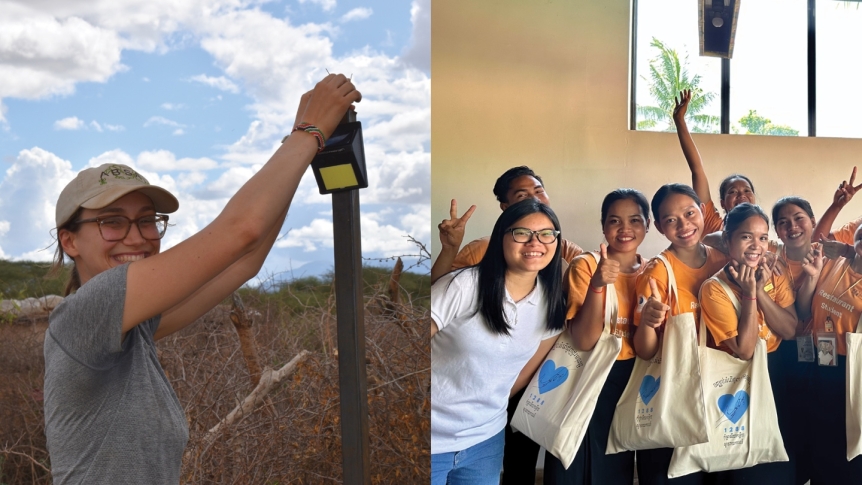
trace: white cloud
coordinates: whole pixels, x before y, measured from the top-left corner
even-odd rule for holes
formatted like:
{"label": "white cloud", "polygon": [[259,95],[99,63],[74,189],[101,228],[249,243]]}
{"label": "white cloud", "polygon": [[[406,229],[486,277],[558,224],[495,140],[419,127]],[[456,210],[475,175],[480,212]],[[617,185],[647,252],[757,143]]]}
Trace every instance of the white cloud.
{"label": "white cloud", "polygon": [[235,93],[239,93],[239,87],[230,80],[222,76],[216,77],[212,77],[201,74],[202,75],[197,75],[190,78],[191,81],[201,83],[220,90]]}
{"label": "white cloud", "polygon": [[160,116],[153,116],[146,121],[143,126],[146,128],[155,125],[160,125],[172,127],[177,128],[181,128],[186,126],[177,122]]}
{"label": "white cloud", "polygon": [[51,153],[39,148],[33,148],[20,152],[5,173],[5,177],[0,183],[0,221],[5,221],[8,228],[0,237],[0,246],[6,254],[16,258],[26,254],[32,259],[44,261],[51,260],[52,254],[48,251],[35,251],[50,245],[52,240],[50,231],[55,225],[55,205],[61,190],[74,176],[70,162],[63,160]]}
{"label": "white cloud", "polygon": [[206,157],[198,158],[182,158],[177,160],[174,154],[166,150],[159,150],[157,151],[145,151],[139,154],[137,158],[137,166],[143,169],[160,172],[161,171],[189,171],[208,170],[218,167],[217,163],[211,159]]}
{"label": "white cloud", "polygon": [[182,103],[163,103],[161,106],[162,109],[169,110],[169,111],[178,110],[186,108],[186,105]]}
{"label": "white cloud", "polygon": [[370,8],[359,7],[361,8],[355,8],[351,10],[345,14],[340,18],[340,22],[345,23],[358,20],[363,20],[369,18],[373,14],[373,10]]}
{"label": "white cloud", "polygon": [[121,125],[117,125],[105,124],[104,123],[103,128],[108,129],[106,130],[117,132],[126,130],[125,129],[125,127]]}
{"label": "white cloud", "polygon": [[179,129],[175,129],[172,133],[172,135],[176,136],[180,136],[186,133],[184,131],[182,128],[177,128]]}
{"label": "white cloud", "polygon": [[91,128],[99,132],[102,132],[103,130],[102,126],[96,121],[94,120],[92,120],[89,125]]}
{"label": "white cloud", "polygon": [[295,247],[300,248],[307,252],[315,251],[320,247],[333,248],[333,229],[332,222],[328,220],[318,219],[313,219],[309,225],[296,229],[291,228],[276,244],[276,247],[285,248]]}
{"label": "white cloud", "polygon": [[422,70],[427,73],[430,73],[431,42],[431,11],[430,4],[431,0],[413,0],[411,8],[411,20],[413,25],[413,29],[410,42],[402,53],[402,58],[406,64],[410,65]]}
{"label": "white cloud", "polygon": [[299,0],[299,3],[302,4],[309,3],[318,5],[325,11],[332,11],[336,6],[336,0]]}
{"label": "white cloud", "polygon": [[61,119],[54,122],[54,129],[57,130],[72,130],[72,131],[81,129],[85,127],[86,123],[82,120],[74,116]]}
{"label": "white cloud", "polygon": [[121,55],[121,39],[117,32],[91,23],[78,16],[72,15],[56,18],[43,13],[40,9],[16,3],[3,2],[3,14],[0,18],[0,74],[0,98],[12,97],[28,99],[37,99],[55,95],[71,95],[77,82],[104,82],[114,74],[124,68],[120,61]]}

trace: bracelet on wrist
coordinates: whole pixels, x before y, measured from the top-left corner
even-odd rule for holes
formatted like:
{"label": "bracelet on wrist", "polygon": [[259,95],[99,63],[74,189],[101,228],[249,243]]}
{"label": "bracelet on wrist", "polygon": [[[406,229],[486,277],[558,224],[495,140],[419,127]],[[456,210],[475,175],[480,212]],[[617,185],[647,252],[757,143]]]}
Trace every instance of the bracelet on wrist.
{"label": "bracelet on wrist", "polygon": [[756,301],[757,299],[757,297],[756,296],[752,297],[748,297],[744,295],[743,294],[743,299],[745,300],[752,301]]}
{"label": "bracelet on wrist", "polygon": [[[324,149],[326,140],[324,135],[322,131],[313,124],[303,122],[294,127],[291,133],[298,131],[304,131],[312,135],[316,138],[318,144],[318,148],[317,153],[319,153]],[[289,135],[283,138],[282,143],[286,141]]]}
{"label": "bracelet on wrist", "polygon": [[591,283],[588,285],[590,290],[591,291],[599,294],[604,293],[604,287],[603,287],[600,289],[594,287]]}

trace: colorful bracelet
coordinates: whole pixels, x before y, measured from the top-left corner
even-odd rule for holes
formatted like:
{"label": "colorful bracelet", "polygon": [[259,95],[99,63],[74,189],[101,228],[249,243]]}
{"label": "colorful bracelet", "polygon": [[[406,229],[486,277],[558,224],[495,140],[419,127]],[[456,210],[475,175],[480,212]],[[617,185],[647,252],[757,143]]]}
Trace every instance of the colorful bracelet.
{"label": "colorful bracelet", "polygon": [[745,300],[752,301],[756,301],[757,299],[757,297],[748,297],[744,295],[741,297]]}
{"label": "colorful bracelet", "polygon": [[596,288],[591,284],[588,285],[590,290],[591,291],[598,294],[604,293],[604,288],[603,288],[600,290]]}
{"label": "colorful bracelet", "polygon": [[[297,125],[291,132],[292,133],[298,131],[304,131],[314,136],[317,140],[318,144],[318,148],[317,153],[319,153],[324,149],[326,140],[324,135],[322,131],[313,124],[303,122]],[[282,140],[282,144],[287,139],[289,135]]]}

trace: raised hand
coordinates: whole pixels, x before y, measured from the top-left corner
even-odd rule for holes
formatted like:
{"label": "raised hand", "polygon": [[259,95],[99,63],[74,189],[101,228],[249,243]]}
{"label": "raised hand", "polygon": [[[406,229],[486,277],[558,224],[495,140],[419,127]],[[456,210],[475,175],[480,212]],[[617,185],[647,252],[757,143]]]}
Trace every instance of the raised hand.
{"label": "raised hand", "polygon": [[455,199],[452,199],[450,207],[450,219],[444,220],[437,226],[440,232],[440,238],[442,246],[452,248],[456,250],[460,249],[463,239],[467,222],[470,218],[477,207],[473,205],[459,218],[457,215],[457,203]]}
{"label": "raised hand", "polygon": [[778,255],[768,250],[763,257],[765,262],[769,264],[771,268],[773,274],[779,276],[783,273],[784,269],[782,264],[779,264],[780,259],[779,259]]}
{"label": "raised hand", "polygon": [[813,245],[802,262],[802,267],[804,274],[815,278],[819,276],[823,266],[823,255],[819,247]]}
{"label": "raised hand", "polygon": [[608,258],[606,245],[603,242],[600,246],[601,259],[590,281],[592,287],[597,289],[605,286],[614,284],[620,272],[620,266],[619,262]]}
{"label": "raised hand", "polygon": [[352,103],[361,101],[361,94],[347,77],[342,74],[330,74],[317,83],[313,90],[302,95],[294,126],[300,123],[311,123],[321,130],[327,140],[348,110],[352,108]]}
{"label": "raised hand", "polygon": [[642,311],[641,316],[641,322],[652,328],[656,328],[662,325],[665,320],[666,315],[670,307],[662,302],[658,298],[659,292],[655,280],[651,277],[649,281],[651,294]]}
{"label": "raised hand", "polygon": [[858,169],[854,167],[851,174],[850,180],[841,182],[833,197],[833,203],[841,207],[845,206],[852,198],[859,189],[862,188],[862,184],[854,186],[855,177]]}
{"label": "raised hand", "polygon": [[740,287],[744,296],[751,299],[755,298],[757,294],[758,280],[757,275],[759,268],[754,268],[740,264],[735,261],[731,261],[728,268],[730,274]]}
{"label": "raised hand", "polygon": [[683,121],[692,95],[691,90],[688,89],[681,91],[677,97],[674,97],[674,103],[673,118],[676,123]]}

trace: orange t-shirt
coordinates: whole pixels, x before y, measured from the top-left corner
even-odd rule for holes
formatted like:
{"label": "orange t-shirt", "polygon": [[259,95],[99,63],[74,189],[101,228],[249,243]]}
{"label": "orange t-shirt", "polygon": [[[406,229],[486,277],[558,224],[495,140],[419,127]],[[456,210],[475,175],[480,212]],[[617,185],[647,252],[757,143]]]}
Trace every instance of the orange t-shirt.
{"label": "orange t-shirt", "polygon": [[[702,320],[715,344],[710,346],[733,354],[729,347],[722,342],[726,340],[737,336],[739,319],[737,312],[728,296],[720,283],[711,278],[702,285],[700,296],[700,304]],[[783,308],[793,305],[795,301],[794,292],[786,275],[774,275],[770,281],[772,288],[766,291],[770,298]],[[768,353],[777,350],[782,340],[779,336],[773,333],[765,321],[763,312],[758,307],[757,314],[757,320],[759,327],[758,337],[766,339]],[[725,282],[741,304],[742,296],[741,288],[730,280],[723,268],[715,276]]]}
{"label": "orange t-shirt", "polygon": [[812,303],[812,316],[813,328],[815,336],[826,332],[827,319],[833,323],[838,353],[846,356],[846,340],[844,334],[855,332],[862,313],[862,284],[858,284],[862,279],[862,275],[853,270],[849,261],[843,257],[835,260],[826,260],[816,287]]}
{"label": "orange t-shirt", "polygon": [[[614,285],[618,300],[618,315],[616,324],[611,328],[614,334],[621,337],[622,345],[617,360],[626,360],[634,358],[635,354],[632,345],[630,323],[632,319],[636,299],[635,290],[638,275],[642,273],[646,266],[638,255],[641,264],[637,272],[631,273],[620,273]],[[594,274],[598,264],[592,256],[585,254],[572,261],[566,276],[568,292],[568,301],[567,320],[571,320],[582,307],[586,298],[591,278]]]}
{"label": "orange t-shirt", "polygon": [[[491,237],[487,236],[470,242],[460,250],[452,264],[451,269],[452,270],[475,265],[479,263],[485,254]],[[578,245],[561,238],[561,255],[563,260],[568,263],[577,256],[585,252]]]}
{"label": "orange t-shirt", "polygon": [[705,204],[703,215],[704,221],[704,228],[702,236],[704,236],[719,231],[723,230],[724,219],[720,215],[712,200]]}
{"label": "orange t-shirt", "polygon": [[852,245],[854,244],[854,236],[857,229],[862,223],[862,216],[841,226],[837,231],[833,231],[831,234],[834,240],[847,244]]}
{"label": "orange t-shirt", "polygon": [[[665,250],[661,253],[670,263],[675,275],[678,292],[679,308],[679,313],[695,312],[695,321],[699,321],[700,314],[697,295],[703,282],[723,267],[727,261],[727,256],[713,248],[705,245],[707,253],[706,263],[700,268],[691,268],[674,256],[670,250]],[[668,273],[663,263],[657,258],[653,258],[638,278],[636,283],[637,305],[634,315],[634,324],[639,325],[643,306],[651,295],[649,281],[650,277],[654,278],[659,292],[658,298],[664,303],[671,306],[670,313],[674,315],[678,314],[676,302],[668,302]]]}

